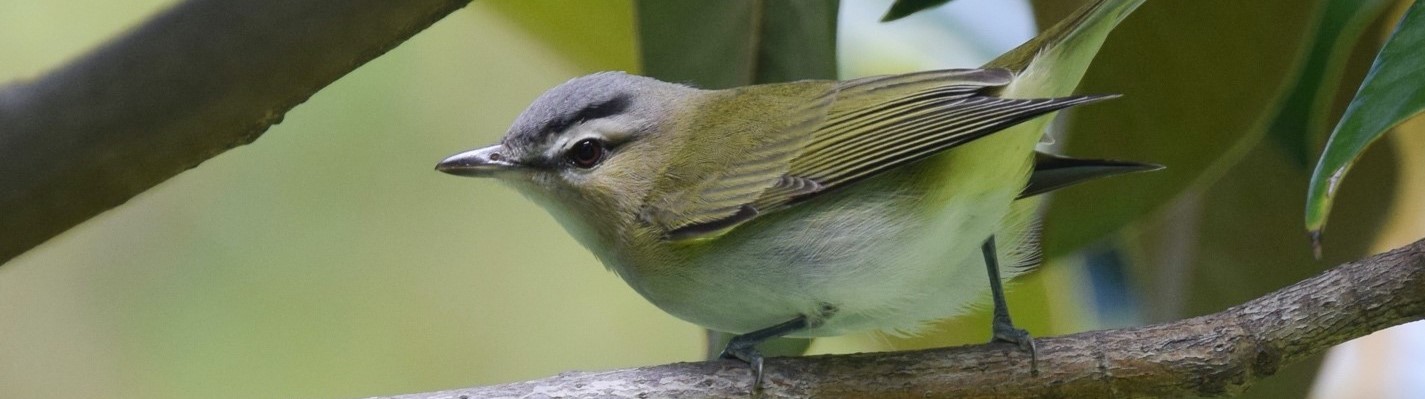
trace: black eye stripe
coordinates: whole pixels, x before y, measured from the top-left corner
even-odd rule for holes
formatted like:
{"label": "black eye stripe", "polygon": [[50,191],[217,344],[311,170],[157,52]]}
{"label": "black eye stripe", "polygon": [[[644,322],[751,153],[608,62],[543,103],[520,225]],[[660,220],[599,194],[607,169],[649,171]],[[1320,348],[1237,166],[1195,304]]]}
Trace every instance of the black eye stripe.
{"label": "black eye stripe", "polygon": [[629,96],[620,94],[608,100],[588,105],[573,114],[549,121],[539,130],[545,134],[551,134],[562,132],[575,124],[590,120],[600,119],[623,113],[632,104]]}

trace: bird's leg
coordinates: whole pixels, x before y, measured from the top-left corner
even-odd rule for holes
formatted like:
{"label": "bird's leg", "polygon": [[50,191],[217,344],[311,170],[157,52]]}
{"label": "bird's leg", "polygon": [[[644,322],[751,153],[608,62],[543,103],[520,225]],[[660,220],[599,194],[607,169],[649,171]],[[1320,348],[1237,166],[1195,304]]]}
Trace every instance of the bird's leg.
{"label": "bird's leg", "polygon": [[1033,339],[1026,331],[1015,327],[1009,314],[1002,286],[999,270],[994,236],[992,234],[982,245],[982,250],[990,282],[993,300],[992,342],[1004,342],[1017,345],[1021,350],[1028,352],[1031,357],[1031,373],[1037,373],[1037,354]]}
{"label": "bird's leg", "polygon": [[725,347],[719,357],[725,359],[738,359],[747,363],[751,366],[754,376],[754,384],[752,388],[754,392],[760,390],[763,374],[763,357],[756,347],[767,340],[808,328],[809,324],[807,316],[801,315],[793,319],[776,325],[733,337]]}

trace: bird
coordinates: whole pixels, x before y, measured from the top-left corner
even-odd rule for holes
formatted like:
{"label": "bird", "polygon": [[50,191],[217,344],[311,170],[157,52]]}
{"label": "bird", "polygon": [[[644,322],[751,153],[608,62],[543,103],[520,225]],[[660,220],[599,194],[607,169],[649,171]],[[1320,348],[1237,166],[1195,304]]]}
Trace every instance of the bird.
{"label": "bird", "polygon": [[[549,212],[567,232],[640,295],[665,312],[708,329],[734,334],[721,357],[742,360],[752,367],[754,390],[761,386],[764,359],[755,345],[775,337],[824,337],[866,331],[914,334],[932,321],[962,314],[989,290],[994,306],[993,337],[1035,355],[1032,337],[1012,324],[1001,283],[1025,271],[1036,259],[1033,196],[1095,178],[1158,169],[1154,164],[1069,158],[1035,151],[1050,113],[1117,97],[1113,95],[1069,95],[1087,65],[1082,46],[1097,47],[1109,30],[1143,0],[1097,0],[1042,35],[983,67],[924,71],[844,80],[809,80],[708,90],[621,72],[602,72],[574,78],[545,92],[518,116],[499,143],[457,153],[440,161],[435,169],[453,175],[494,179],[513,188]],[[1055,74],[1059,68],[1070,70],[1067,78]]]}

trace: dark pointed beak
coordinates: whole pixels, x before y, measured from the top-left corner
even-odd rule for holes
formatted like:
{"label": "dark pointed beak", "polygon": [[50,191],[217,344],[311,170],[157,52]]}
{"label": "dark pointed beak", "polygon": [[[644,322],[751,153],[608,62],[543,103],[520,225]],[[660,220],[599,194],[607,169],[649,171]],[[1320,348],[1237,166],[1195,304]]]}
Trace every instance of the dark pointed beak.
{"label": "dark pointed beak", "polygon": [[503,145],[495,145],[459,153],[446,158],[438,163],[435,169],[441,172],[459,176],[476,177],[492,177],[503,172],[518,170],[520,166],[510,160],[504,150]]}

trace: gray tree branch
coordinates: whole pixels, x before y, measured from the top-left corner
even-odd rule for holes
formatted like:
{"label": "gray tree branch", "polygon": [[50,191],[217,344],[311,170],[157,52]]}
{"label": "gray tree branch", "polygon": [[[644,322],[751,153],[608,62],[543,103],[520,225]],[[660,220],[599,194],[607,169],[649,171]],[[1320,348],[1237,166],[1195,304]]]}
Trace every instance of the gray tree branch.
{"label": "gray tree branch", "polygon": [[[1280,367],[1321,352],[1334,345],[1388,327],[1425,318],[1425,240],[1348,264],[1254,300],[1215,314],[1145,327],[1090,332],[1039,339],[1039,374],[1031,374],[1026,355],[1006,345],[979,345],[917,351],[768,359],[764,397],[858,398],[863,397],[906,398],[943,397],[966,398],[1097,398],[1219,396],[1241,393],[1254,381],[1273,375]],[[396,399],[552,397],[712,397],[747,398],[752,380],[748,366],[731,361],[682,363],[602,372],[571,372],[544,379],[500,385],[390,397]]]}
{"label": "gray tree branch", "polygon": [[462,6],[470,0],[189,0],[156,16],[135,29],[56,70],[32,81],[11,83],[0,89],[0,232],[1,263],[203,161],[236,146],[252,142],[293,107],[333,81],[388,50]]}

